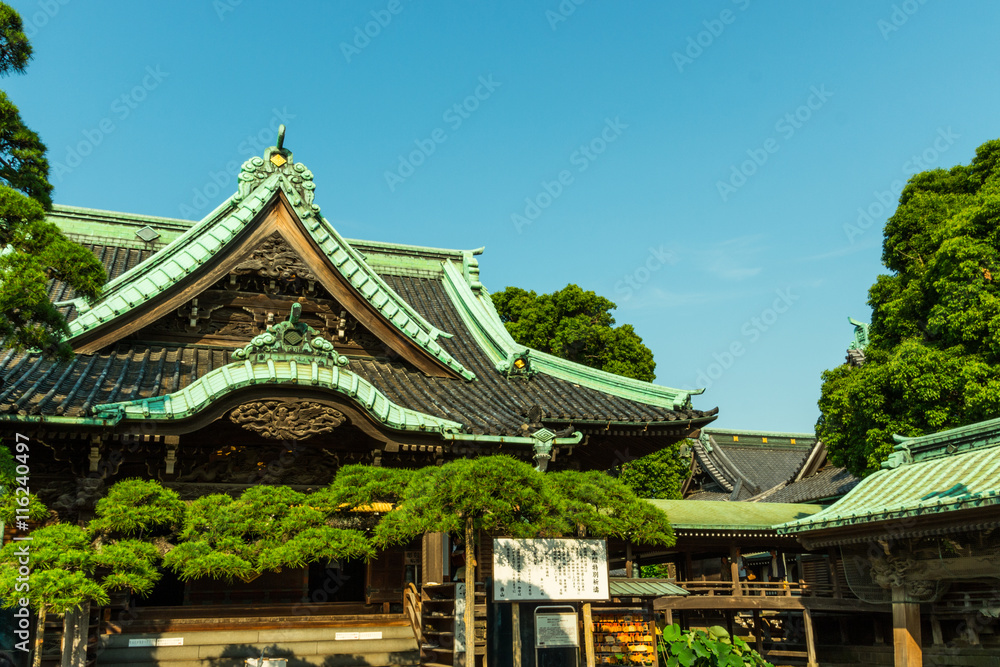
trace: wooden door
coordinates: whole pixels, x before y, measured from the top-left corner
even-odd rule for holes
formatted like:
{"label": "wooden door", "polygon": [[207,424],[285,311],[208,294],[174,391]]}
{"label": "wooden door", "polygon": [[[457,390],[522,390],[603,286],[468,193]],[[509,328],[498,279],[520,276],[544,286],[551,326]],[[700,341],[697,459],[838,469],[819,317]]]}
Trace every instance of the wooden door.
{"label": "wooden door", "polygon": [[368,562],[366,572],[366,600],[367,604],[388,603],[401,603],[403,596],[405,568],[404,549],[400,548],[392,548],[381,552],[376,558]]}

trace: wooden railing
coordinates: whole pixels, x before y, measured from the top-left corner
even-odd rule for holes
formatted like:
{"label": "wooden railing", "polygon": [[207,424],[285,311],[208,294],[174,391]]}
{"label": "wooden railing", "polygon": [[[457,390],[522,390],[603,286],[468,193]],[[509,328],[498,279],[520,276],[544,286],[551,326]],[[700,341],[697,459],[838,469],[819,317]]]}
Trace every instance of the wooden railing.
{"label": "wooden railing", "polygon": [[414,583],[409,583],[404,590],[404,596],[403,600],[404,612],[409,620],[415,636],[419,645],[423,645],[425,643],[422,631],[422,612],[421,593]]}
{"label": "wooden railing", "polygon": [[792,582],[781,581],[773,582],[742,581],[738,583],[739,591],[731,581],[708,581],[694,580],[692,581],[677,581],[676,584],[695,595],[744,596],[777,596],[800,597],[840,597],[839,592],[833,585],[825,584],[812,584],[804,581]]}

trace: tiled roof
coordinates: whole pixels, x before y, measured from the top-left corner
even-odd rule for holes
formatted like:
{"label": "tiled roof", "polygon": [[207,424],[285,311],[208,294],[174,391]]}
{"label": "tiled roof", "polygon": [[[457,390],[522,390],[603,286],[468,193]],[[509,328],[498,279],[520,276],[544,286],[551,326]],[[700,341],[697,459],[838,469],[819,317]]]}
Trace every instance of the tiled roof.
{"label": "tiled roof", "polygon": [[817,502],[843,496],[856,486],[861,481],[845,469],[833,466],[826,466],[813,476],[787,484],[783,485],[769,493],[761,494],[761,500],[766,502],[785,503]]}
{"label": "tiled roof", "polygon": [[792,480],[802,467],[816,443],[816,436],[809,434],[703,429],[701,438],[694,443],[693,453],[702,469],[724,490],[734,492],[739,487],[736,500],[745,500],[777,485]]}
{"label": "tiled roof", "polygon": [[990,444],[966,451],[903,464],[894,469],[882,469],[865,478],[846,496],[823,511],[806,519],[794,521],[781,526],[779,532],[798,533],[835,528],[855,528],[862,525],[891,521],[912,517],[923,517],[969,509],[1000,505],[1000,445]]}
{"label": "tiled roof", "polygon": [[805,519],[816,514],[822,509],[820,505],[780,503],[733,503],[727,504],[686,500],[648,500],[649,503],[666,512],[672,526],[676,530],[743,530],[754,531],[771,530],[773,526],[798,519]]}
{"label": "tiled roof", "polygon": [[[301,383],[347,397],[388,428],[436,431],[455,440],[487,436],[511,442],[576,430],[588,431],[599,445],[580,454],[590,467],[614,465],[615,455],[630,456],[629,451],[615,452],[617,436],[641,434],[642,443],[629,441],[636,452],[651,452],[714,420],[716,410],[693,410],[690,396],[701,392],[679,390],[606,373],[516,345],[502,324],[478,278],[478,250],[451,250],[344,240],[314,206],[312,175],[285,150],[272,146],[264,156],[244,163],[238,192],[199,222],[58,207],[52,217],[68,234],[89,246],[105,265],[109,279],[102,298],[92,306],[75,299],[63,284],[50,285],[50,294],[65,312],[80,353],[70,362],[53,362],[36,355],[0,350],[0,421],[51,421],[55,423],[115,423],[113,419],[185,419],[224,394],[251,386]],[[134,327],[151,302],[157,308],[192,285],[187,276],[202,278],[224,270],[217,260],[265,224],[278,225],[289,235],[297,234],[323,251],[310,261],[329,263],[324,269],[339,272],[350,299],[359,294],[390,326],[381,335],[402,334],[412,344],[453,372],[435,374],[406,355],[340,357],[332,367],[299,357],[280,360],[266,351],[249,358],[232,357],[236,349],[143,341]],[[148,224],[161,236],[147,244],[135,235]]]}
{"label": "tiled roof", "polygon": [[[372,359],[351,359],[348,369],[371,383],[396,404],[443,419],[460,422],[468,432],[498,435],[522,435],[528,409],[538,405],[549,423],[579,421],[665,423],[711,419],[715,411],[677,410],[640,403],[539,373],[529,379],[509,378],[497,372],[467,331],[439,279],[385,275],[386,282],[434,325],[455,335],[440,344],[479,378],[475,382],[430,377],[400,362]],[[69,363],[46,362],[36,354],[6,354],[0,358],[0,374],[7,380],[0,392],[0,413],[38,415],[89,415],[95,405],[154,397],[182,390],[206,374],[231,362],[231,351],[217,348],[123,343],[96,355],[79,355]]]}

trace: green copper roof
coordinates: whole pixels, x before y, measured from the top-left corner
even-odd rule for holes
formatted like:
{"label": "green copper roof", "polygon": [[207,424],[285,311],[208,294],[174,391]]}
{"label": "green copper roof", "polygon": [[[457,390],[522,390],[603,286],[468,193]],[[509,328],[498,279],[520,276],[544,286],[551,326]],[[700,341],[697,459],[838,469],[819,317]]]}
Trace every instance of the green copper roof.
{"label": "green copper roof", "polygon": [[887,461],[882,467],[891,467],[897,460],[903,463],[907,460],[920,461],[940,456],[944,456],[1000,444],[1000,419],[994,419],[918,437],[905,437],[896,435],[893,439],[897,442],[891,463]]}
{"label": "green copper roof", "polygon": [[780,534],[796,533],[931,515],[971,508],[996,505],[1000,504],[1000,447],[992,444],[968,451],[941,455],[918,462],[903,463],[894,469],[883,469],[872,474],[841,499],[822,512],[807,518],[786,523],[778,528]]}
{"label": "green copper roof", "polygon": [[430,432],[460,431],[461,424],[408,409],[395,404],[369,382],[347,369],[339,366],[322,364],[317,361],[304,363],[291,359],[287,360],[268,358],[264,361],[243,360],[215,369],[181,390],[164,396],[95,406],[94,413],[98,418],[111,419],[117,416],[125,419],[144,420],[178,420],[194,415],[225,395],[246,387],[272,385],[292,385],[322,388],[344,396],[360,407],[377,422],[395,430]]}
{"label": "green copper roof", "polygon": [[463,321],[479,345],[492,359],[500,372],[511,374],[519,373],[513,363],[519,359],[528,362],[523,373],[539,372],[624,398],[656,406],[678,409],[690,407],[690,396],[704,391],[698,390],[689,392],[658,385],[606,372],[579,364],[517,344],[503,325],[489,295],[478,282],[478,267],[464,267],[462,271],[450,261],[444,263],[444,285]]}
{"label": "green copper roof", "polygon": [[609,578],[609,592],[611,597],[649,597],[678,596],[689,595],[688,591],[667,580],[658,579],[614,578]]}
{"label": "green copper roof", "polygon": [[763,531],[770,530],[776,525],[799,519],[803,519],[816,514],[822,510],[822,506],[810,504],[733,502],[721,501],[668,500],[646,500],[666,513],[674,529],[691,530]]}
{"label": "green copper roof", "polygon": [[400,332],[445,366],[469,381],[476,376],[447,353],[437,342],[438,336],[449,336],[429,323],[407,303],[368,265],[363,256],[341,237],[327,220],[319,215],[320,208],[313,203],[315,185],[310,171],[301,163],[292,162],[290,152],[273,147],[267,150],[264,158],[256,157],[244,163],[239,178],[239,191],[206,217],[151,257],[107,284],[102,299],[91,308],[82,310],[70,324],[69,341],[87,331],[125,314],[170,288],[206,264],[249,226],[280,191],[284,194],[307,232],[345,279]]}

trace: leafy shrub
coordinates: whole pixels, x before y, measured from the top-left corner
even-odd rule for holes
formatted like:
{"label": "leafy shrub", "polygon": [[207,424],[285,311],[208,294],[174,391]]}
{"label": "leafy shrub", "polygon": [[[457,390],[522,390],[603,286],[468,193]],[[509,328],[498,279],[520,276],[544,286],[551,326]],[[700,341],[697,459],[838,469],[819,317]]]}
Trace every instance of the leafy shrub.
{"label": "leafy shrub", "polygon": [[774,667],[737,636],[731,637],[726,630],[718,626],[710,627],[707,633],[700,630],[690,630],[684,633],[677,624],[665,627],[660,634],[658,649],[660,653],[661,663],[669,667]]}

